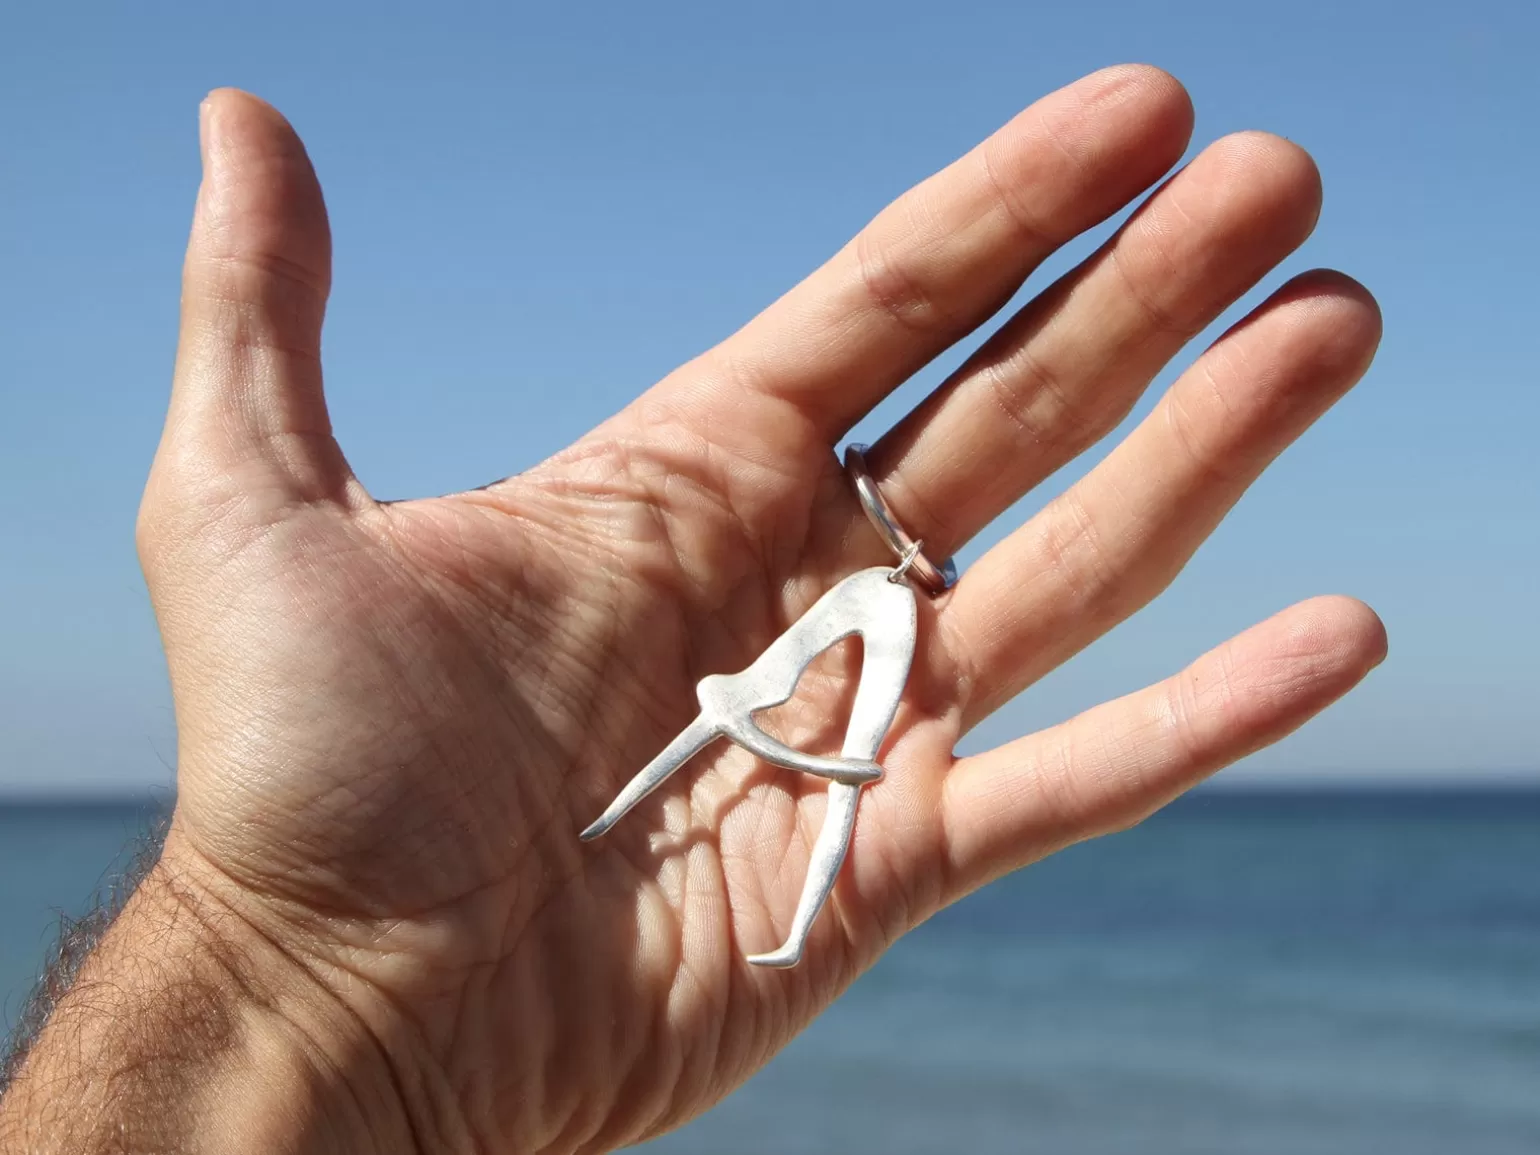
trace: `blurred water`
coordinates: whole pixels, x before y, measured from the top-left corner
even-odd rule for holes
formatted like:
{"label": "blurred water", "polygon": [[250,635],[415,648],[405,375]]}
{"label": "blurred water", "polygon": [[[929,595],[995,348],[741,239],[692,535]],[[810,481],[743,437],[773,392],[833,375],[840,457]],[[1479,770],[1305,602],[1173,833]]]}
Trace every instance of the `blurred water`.
{"label": "blurred water", "polygon": [[[1052,1152],[1058,1155],[1344,1153],[1511,1155],[1540,1153],[1540,793],[1340,793],[1210,794],[1190,797],[1136,830],[1069,851],[985,891],[911,935],[763,1073],[712,1113],[645,1149],[651,1155],[847,1152]],[[143,818],[128,808],[63,809],[0,807],[0,983],[12,1016],[45,945],[51,906],[76,911]]]}

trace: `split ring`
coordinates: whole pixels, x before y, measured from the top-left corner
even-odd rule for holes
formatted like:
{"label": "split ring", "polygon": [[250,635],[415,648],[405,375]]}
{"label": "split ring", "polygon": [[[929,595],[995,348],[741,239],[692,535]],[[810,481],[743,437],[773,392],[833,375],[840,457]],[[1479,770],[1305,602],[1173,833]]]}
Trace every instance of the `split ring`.
{"label": "split ring", "polygon": [[928,593],[935,596],[952,587],[958,578],[954,558],[948,557],[937,567],[923,552],[923,542],[913,539],[898,521],[867,468],[864,455],[867,445],[852,444],[845,447],[844,468],[854,487],[863,510],[871,524],[899,560],[899,567],[894,571],[898,578],[911,577]]}

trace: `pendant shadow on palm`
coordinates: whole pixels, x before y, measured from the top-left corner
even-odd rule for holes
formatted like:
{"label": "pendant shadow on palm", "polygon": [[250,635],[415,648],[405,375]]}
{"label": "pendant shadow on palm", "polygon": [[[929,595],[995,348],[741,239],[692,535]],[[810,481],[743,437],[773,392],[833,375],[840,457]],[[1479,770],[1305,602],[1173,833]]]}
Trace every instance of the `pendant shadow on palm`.
{"label": "pendant shadow on palm", "polygon": [[[811,854],[802,892],[785,943],[775,951],[749,956],[750,964],[788,968],[800,961],[811,928],[831,892],[851,842],[861,788],[884,775],[875,758],[897,712],[916,646],[917,612],[914,592],[905,580],[893,581],[894,570],[878,566],[852,574],[827,592],[744,670],[734,675],[708,675],[696,686],[701,713],[624,787],[603,814],[580,835],[585,841],[599,837],[712,741],[724,737],[771,764],[828,779],[828,808]],[[863,648],[859,677],[840,757],[807,754],[779,741],[755,725],[754,715],[790,700],[805,669],[830,647],[849,637],[860,636]]]}

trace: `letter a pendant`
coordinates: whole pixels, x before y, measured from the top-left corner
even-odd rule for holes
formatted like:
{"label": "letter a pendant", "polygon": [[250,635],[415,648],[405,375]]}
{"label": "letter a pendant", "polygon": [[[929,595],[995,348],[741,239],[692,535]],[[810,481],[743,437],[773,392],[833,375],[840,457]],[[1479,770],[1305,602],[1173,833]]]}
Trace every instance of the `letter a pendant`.
{"label": "letter a pendant", "polygon": [[[875,757],[895,716],[916,646],[917,598],[905,575],[920,548],[916,545],[897,569],[878,567],[855,572],[828,591],[751,665],[738,674],[706,676],[697,686],[701,714],[622,790],[601,817],[582,833],[584,841],[601,835],[703,747],[723,736],[771,764],[829,778],[827,814],[812,853],[802,893],[786,940],[778,950],[748,957],[751,964],[789,968],[799,961],[812,926],[832,890],[851,841],[862,786],[883,776]],[[839,641],[858,634],[864,643],[859,682],[840,758],[807,755],[774,739],[753,722],[754,713],[786,702],[812,659]]]}

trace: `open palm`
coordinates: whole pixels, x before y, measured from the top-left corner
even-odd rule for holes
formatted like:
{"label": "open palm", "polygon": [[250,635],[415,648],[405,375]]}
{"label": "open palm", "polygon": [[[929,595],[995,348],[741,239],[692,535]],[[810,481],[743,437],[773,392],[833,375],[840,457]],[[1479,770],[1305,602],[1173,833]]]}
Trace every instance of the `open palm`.
{"label": "open palm", "polygon": [[[798,969],[765,972],[743,960],[782,941],[823,813],[826,783],[714,746],[599,843],[577,835],[693,715],[699,678],[741,669],[831,585],[862,566],[892,563],[843,478],[833,448],[884,394],[991,316],[1055,247],[1112,214],[1157,181],[1185,150],[1192,112],[1180,85],[1156,69],[1128,67],[1101,72],[1037,103],[976,149],[893,204],[827,264],[726,342],[673,374],[599,429],[535,469],[469,494],[381,505],[354,479],[331,433],[321,392],[320,333],[330,267],[325,208],[301,144],[276,112],[243,93],[217,92],[204,105],[205,172],[185,274],[182,341],[170,414],[141,515],[140,547],[169,653],[180,735],[178,811],[165,855],[219,893],[345,1008],[386,1060],[425,1150],[601,1150],[660,1131],[704,1110],[753,1072],[904,931],[979,885],[1068,843],[1133,823],[1208,773],[1288,732],[1352,686],[1384,653],[1380,623],[1356,601],[1318,598],[1265,622],[1163,683],[987,753],[958,759],[953,746],[980,719],[1158,594],[1261,470],[1364,372],[1379,335],[1373,300],[1341,274],[1299,276],[1201,355],[1139,426],[1081,481],[984,556],[947,595],[921,600],[916,664],[881,759],[888,777],[864,794],[849,860]],[[871,451],[871,469],[910,532],[943,557],[1119,422],[1163,363],[1308,235],[1319,207],[1319,181],[1307,155],[1278,138],[1247,133],[1217,142],[1158,190],[1098,253],[1030,303]],[[825,655],[765,725],[809,753],[837,750],[861,653],[849,642]]]}

